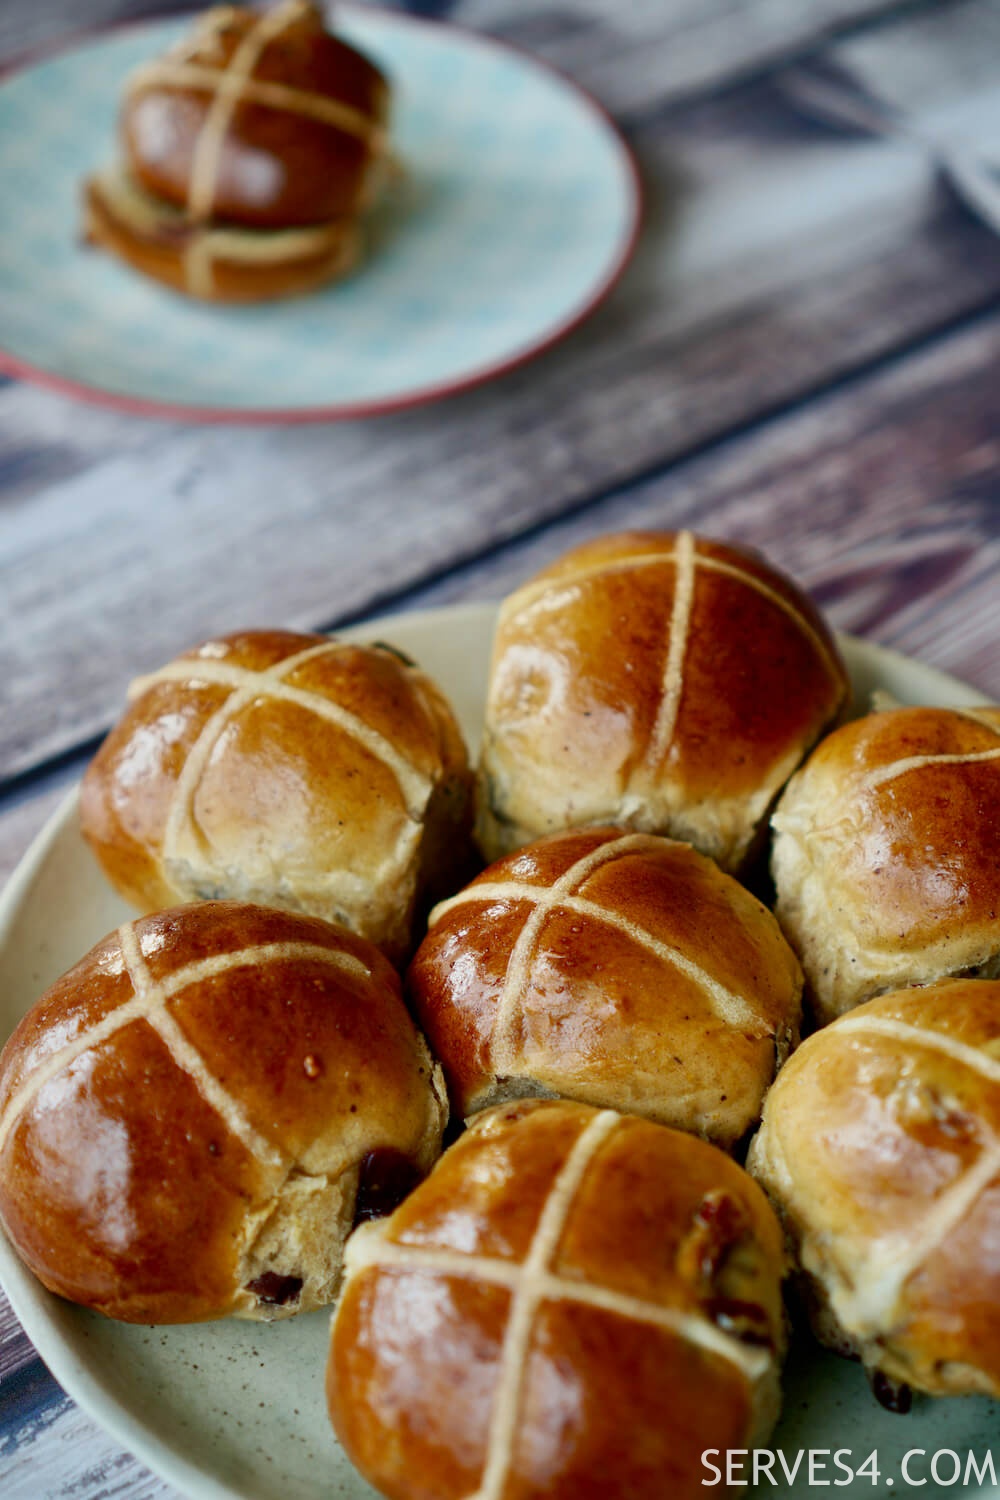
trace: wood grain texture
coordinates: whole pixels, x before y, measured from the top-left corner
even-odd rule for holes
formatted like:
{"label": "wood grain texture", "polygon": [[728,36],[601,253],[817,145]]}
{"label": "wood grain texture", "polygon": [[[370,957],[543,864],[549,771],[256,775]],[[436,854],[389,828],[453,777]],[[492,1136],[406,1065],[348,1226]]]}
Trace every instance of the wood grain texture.
{"label": "wood grain texture", "polygon": [[572,0],[547,6],[535,0],[461,0],[450,9],[451,18],[490,30],[532,49],[575,76],[617,113],[628,115],[678,101],[775,64],[798,51],[814,46],[833,33],[897,9],[889,0],[784,0],[631,0],[626,4],[608,5],[605,0]]}
{"label": "wood grain texture", "polygon": [[[552,5],[533,0],[459,0],[432,6],[397,2],[393,8],[429,14],[494,33],[528,47],[579,78],[615,111],[641,109],[722,84],[816,43],[825,36],[899,7],[899,0],[781,0],[632,0],[613,7],[600,0],[560,0]],[[0,10],[0,59],[43,44],[60,35],[120,20],[204,8],[188,0],[49,0],[34,4],[7,2]]]}
{"label": "wood grain texture", "polygon": [[0,1448],[0,1471],[4,1500],[80,1500],[81,1495],[100,1500],[182,1500],[177,1491],[153,1475],[70,1402],[39,1361],[4,1382],[5,1442]]}
{"label": "wood grain texture", "polygon": [[[963,0],[955,3],[924,7],[893,19],[876,28],[862,28],[853,36],[845,37],[829,50],[864,78],[886,100],[902,110],[934,118],[939,109],[949,110],[957,99],[952,80],[961,75],[965,94],[971,95],[995,79],[1000,48],[1000,5],[994,0],[985,6]],[[943,47],[949,58],[949,69],[943,74],[935,63]],[[892,54],[892,66],[887,70],[882,64],[888,49]]]}
{"label": "wood grain texture", "polygon": [[[567,548],[604,531],[633,526],[691,526],[758,546],[815,593],[835,624],[965,677],[1000,700],[1000,507],[996,502],[1000,470],[1000,389],[994,375],[1000,359],[1000,313],[995,313],[872,375],[857,378],[833,393],[685,463],[665,463],[662,473],[587,506],[565,519],[535,528],[526,539],[491,549],[476,563],[454,566],[442,580],[400,596],[395,607],[409,610],[501,596]],[[4,881],[84,764],[83,759],[0,813],[0,884]]]}
{"label": "wood grain texture", "polygon": [[[91,437],[94,413],[15,385],[0,389],[0,457],[15,451],[20,474],[0,527],[0,635],[8,710],[0,723],[0,778],[33,766],[99,732],[119,710],[127,680],[209,633],[251,624],[319,625],[361,614],[495,545],[774,411],[1000,297],[1000,262],[995,241],[937,182],[920,147],[892,141],[846,139],[800,122],[772,81],[763,81],[647,123],[635,137],[650,191],[649,222],[636,262],[617,293],[579,334],[522,372],[437,406],[372,422],[294,430],[196,430],[102,417],[101,440]],[[970,121],[1000,104],[1000,92],[967,93],[963,46],[951,75],[947,39],[933,36],[941,75],[952,76],[952,102]],[[890,71],[901,24],[881,62]],[[32,463],[51,475],[31,485]],[[61,452],[53,457],[52,432],[59,425]]]}
{"label": "wood grain texture", "polygon": [[428,608],[472,598],[498,599],[565,550],[601,532],[632,527],[691,528],[758,547],[811,591],[836,626],[924,660],[971,682],[1000,701],[1000,388],[995,378],[1000,354],[1000,313],[995,313],[917,354],[693,460],[581,510],[401,601],[407,609]]}
{"label": "wood grain texture", "polygon": [[37,1362],[38,1357],[23,1330],[4,1293],[0,1289],[0,1389],[6,1393],[9,1389],[8,1381],[20,1371]]}
{"label": "wood grain texture", "polygon": [[42,0],[36,4],[23,0],[10,0],[0,8],[0,64],[66,41],[91,28],[107,26],[134,19],[202,9],[197,0],[180,0],[175,4],[168,0]]}

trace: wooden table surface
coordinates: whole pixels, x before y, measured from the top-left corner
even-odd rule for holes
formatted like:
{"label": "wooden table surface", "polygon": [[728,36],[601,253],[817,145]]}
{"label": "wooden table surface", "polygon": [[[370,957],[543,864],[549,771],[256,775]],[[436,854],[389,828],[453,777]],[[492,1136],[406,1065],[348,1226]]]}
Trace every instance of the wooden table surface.
{"label": "wooden table surface", "polygon": [[[486,29],[539,52],[592,90],[621,122],[639,159],[649,207],[637,256],[615,294],[582,329],[517,373],[430,407],[366,422],[298,428],[205,428],[118,415],[12,381],[0,382],[0,873],[5,879],[118,710],[127,680],[210,633],[255,623],[327,628],[380,613],[496,596],[571,544],[611,528],[684,526],[757,545],[810,589],[836,625],[921,658],[1000,697],[1000,237],[982,224],[938,175],[927,139],[980,146],[1000,164],[1000,0],[633,0],[614,6],[602,0],[439,0],[409,7]],[[92,1424],[52,1380],[0,1295],[0,1494],[7,1500],[137,1500],[175,1494]],[[891,138],[835,128],[803,114],[788,84],[805,67],[845,63],[915,127]],[[54,39],[84,24],[167,9],[148,0],[5,0],[0,9],[0,58]],[[17,233],[16,213],[3,206],[0,235]]]}

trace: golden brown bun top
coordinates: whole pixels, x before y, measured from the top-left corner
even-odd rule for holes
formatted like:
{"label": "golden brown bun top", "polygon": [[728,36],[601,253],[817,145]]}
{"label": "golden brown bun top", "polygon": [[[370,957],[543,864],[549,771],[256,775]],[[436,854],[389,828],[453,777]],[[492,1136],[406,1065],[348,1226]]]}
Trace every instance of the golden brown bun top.
{"label": "golden brown bun top", "polygon": [[635,531],[603,537],[574,549],[510,596],[502,606],[494,650],[483,763],[498,829],[485,845],[492,856],[560,826],[609,821],[687,839],[731,870],[742,861],[771,799],[846,699],[847,677],[832,637],[810,600],[794,583],[749,549],[683,533]]}
{"label": "golden brown bun top", "polygon": [[596,1130],[590,1164],[564,1208],[563,1225],[548,1267],[556,1274],[649,1299],[713,1321],[725,1331],[733,1321],[728,1310],[712,1301],[719,1289],[710,1284],[725,1257],[718,1241],[726,1215],[714,1211],[725,1195],[739,1207],[740,1233],[757,1241],[761,1254],[750,1280],[762,1300],[759,1322],[774,1348],[781,1345],[780,1299],[767,1273],[781,1268],[783,1252],[778,1227],[762,1194],[738,1165],[709,1144],[636,1118],[565,1101],[525,1100],[491,1110],[477,1118],[422,1185],[386,1220],[373,1227],[372,1236],[403,1246],[432,1247],[524,1263],[561,1171],[586,1130]]}
{"label": "golden brown bun top", "polygon": [[784,793],[774,816],[778,914],[804,961],[822,1015],[827,1018],[880,990],[978,967],[1000,954],[1000,708],[950,709],[917,706],[876,713],[839,728],[820,745]]}
{"label": "golden brown bun top", "polygon": [[352,1171],[377,1147],[394,1147],[426,1171],[439,1149],[443,1109],[433,1090],[431,1058],[402,1004],[396,973],[372,945],[318,919],[238,903],[208,902],[154,914],[111,933],[44,994],[18,1025],[0,1057],[0,1214],[19,1252],[50,1288],[123,1319],[184,1322],[244,1310],[255,1300],[245,1281],[253,1274],[254,1240],[286,1186],[335,1180]]}
{"label": "golden brown bun top", "polygon": [[980,1388],[1000,1396],[1000,982],[965,979],[895,992],[868,1001],[806,1040],[782,1070],[765,1103],[763,1127],[753,1143],[749,1164],[799,1241],[804,1266],[821,1281],[835,1315],[868,1361],[895,1378],[933,1392]]}
{"label": "golden brown bun top", "polygon": [[574,1104],[525,1101],[486,1112],[442,1159],[438,1167],[390,1219],[357,1231],[347,1250],[347,1281],[335,1322],[328,1385],[333,1422],[352,1459],[384,1492],[392,1496],[495,1497],[508,1493],[585,1494],[613,1451],[620,1462],[601,1494],[639,1496],[696,1493],[702,1447],[744,1443],[762,1412],[754,1409],[783,1346],[781,1232],[763,1197],[738,1166],[703,1142],[637,1119]]}
{"label": "golden brown bun top", "polygon": [[252,631],[208,641],[134,685],[130,704],[84,775],[81,806],[82,828],[114,885],[130,900],[146,910],[182,899],[234,893],[336,917],[395,952],[405,948],[424,831],[438,787],[464,784],[468,774],[465,748],[453,713],[432,681],[388,646],[366,646],[285,631]]}
{"label": "golden brown bun top", "polygon": [[[128,167],[145,189],[179,208],[191,208],[199,173],[211,178],[211,218],[264,229],[316,224],[357,210],[374,147],[388,112],[389,86],[380,71],[357,50],[325,32],[321,11],[311,4],[286,0],[264,12],[223,5],[198,16],[189,38],[163,58],[139,70],[131,82],[122,110],[121,129]],[[246,78],[240,95],[234,99],[219,93],[218,79]],[[343,108],[343,115],[323,110],[330,103]],[[198,164],[199,153],[213,158]]]}
{"label": "golden brown bun top", "polygon": [[446,1072],[456,1109],[467,1115],[522,1079],[566,1096],[647,1116],[731,1144],[758,1119],[761,1094],[797,1036],[801,971],[773,916],[757,899],[690,846],[655,836],[604,828],[554,834],[498,861],[431,914],[431,926],[409,970],[408,983],[417,1016]]}
{"label": "golden brown bun top", "polygon": [[803,828],[820,849],[836,840],[837,850],[826,871],[848,909],[877,942],[921,946],[952,929],[957,920],[966,929],[981,924],[998,932],[1000,888],[1000,707],[957,712],[928,706],[878,712],[840,728],[818,747],[783,799],[775,821],[776,828]]}

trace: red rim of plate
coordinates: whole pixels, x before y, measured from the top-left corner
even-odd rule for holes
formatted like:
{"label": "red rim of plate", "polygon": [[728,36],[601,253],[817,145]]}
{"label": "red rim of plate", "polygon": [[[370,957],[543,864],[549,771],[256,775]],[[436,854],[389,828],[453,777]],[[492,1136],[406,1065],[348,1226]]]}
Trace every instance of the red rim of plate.
{"label": "red rim of plate", "polygon": [[[611,293],[631,260],[643,225],[643,192],[641,178],[633,150],[609,112],[593,95],[551,63],[511,43],[452,23],[408,14],[383,7],[366,5],[363,10],[391,17],[394,24],[451,31],[471,45],[511,54],[547,73],[573,92],[616,145],[628,194],[627,216],[620,244],[608,270],[580,305],[530,343],[459,378],[427,385],[385,399],[285,408],[237,408],[194,405],[114,392],[44,369],[0,346],[0,372],[82,400],[132,414],[205,423],[288,425],[346,420],[390,414],[462,393],[514,370],[553,347],[583,323]],[[48,59],[79,49],[93,39],[130,30],[153,29],[172,20],[189,19],[193,12],[183,11],[171,16],[130,20],[85,29],[52,44],[33,49],[0,67],[0,83]]]}

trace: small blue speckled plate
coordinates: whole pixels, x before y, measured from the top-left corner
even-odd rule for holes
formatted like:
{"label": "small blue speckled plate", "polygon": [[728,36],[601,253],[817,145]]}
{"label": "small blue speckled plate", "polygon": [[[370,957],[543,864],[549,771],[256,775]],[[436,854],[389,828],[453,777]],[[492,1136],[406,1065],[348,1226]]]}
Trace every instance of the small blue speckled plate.
{"label": "small blue speckled plate", "polygon": [[191,303],[79,243],[79,184],[86,173],[113,160],[115,121],[122,82],[133,67],[159,54],[183,33],[191,19],[133,26],[105,34],[8,76],[0,88],[0,364],[10,371],[125,408],[209,420],[307,420],[372,414],[448,394],[505,370],[555,341],[598,304],[624,267],[636,238],[641,198],[629,151],[601,109],[573,85],[530,57],[469,32],[396,14],[344,6],[337,11],[337,32],[374,57],[394,85],[393,148],[406,169],[402,187],[374,219],[371,254],[352,277],[309,297],[251,307],[217,307]]}

